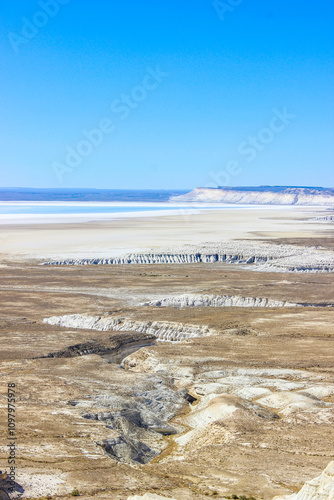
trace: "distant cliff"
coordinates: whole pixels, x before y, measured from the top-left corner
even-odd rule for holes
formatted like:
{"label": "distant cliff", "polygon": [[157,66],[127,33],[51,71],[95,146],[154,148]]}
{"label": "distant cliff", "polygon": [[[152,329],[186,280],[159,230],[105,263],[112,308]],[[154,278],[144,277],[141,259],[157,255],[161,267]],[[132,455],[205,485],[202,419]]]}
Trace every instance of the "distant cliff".
{"label": "distant cliff", "polygon": [[240,204],[277,205],[313,205],[334,206],[334,189],[330,188],[308,187],[260,186],[258,187],[229,187],[207,188],[196,188],[192,191],[183,195],[170,197],[170,201],[185,202],[208,202]]}

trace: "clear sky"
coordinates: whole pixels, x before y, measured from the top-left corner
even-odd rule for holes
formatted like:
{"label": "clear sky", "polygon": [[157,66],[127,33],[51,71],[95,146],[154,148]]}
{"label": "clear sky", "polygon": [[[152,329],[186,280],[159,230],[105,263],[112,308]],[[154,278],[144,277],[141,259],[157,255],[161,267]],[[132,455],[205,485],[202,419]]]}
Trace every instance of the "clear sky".
{"label": "clear sky", "polygon": [[0,0],[1,33],[0,90],[1,114],[0,148],[1,186],[44,187],[81,187],[133,189],[190,189],[197,186],[220,185],[240,186],[266,184],[275,185],[334,186],[334,64],[334,0],[311,1],[306,0],[134,0]]}

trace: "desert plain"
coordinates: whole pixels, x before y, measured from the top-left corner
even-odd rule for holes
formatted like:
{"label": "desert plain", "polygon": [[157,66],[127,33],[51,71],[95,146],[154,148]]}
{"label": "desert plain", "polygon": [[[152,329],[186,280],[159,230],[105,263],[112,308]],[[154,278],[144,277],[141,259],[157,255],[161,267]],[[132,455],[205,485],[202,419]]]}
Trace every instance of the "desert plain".
{"label": "desert plain", "polygon": [[[1,465],[2,472],[8,471],[7,384],[16,384],[16,450],[15,491],[9,497],[68,499],[78,494],[82,499],[127,499],[131,496],[153,493],[177,500],[244,497],[266,500],[298,492],[305,482],[319,475],[333,459],[334,385],[333,350],[334,294],[334,247],[332,209],[316,207],[251,207],[146,217],[106,219],[20,222],[1,224],[0,280]],[[118,263],[107,259],[124,256]]]}

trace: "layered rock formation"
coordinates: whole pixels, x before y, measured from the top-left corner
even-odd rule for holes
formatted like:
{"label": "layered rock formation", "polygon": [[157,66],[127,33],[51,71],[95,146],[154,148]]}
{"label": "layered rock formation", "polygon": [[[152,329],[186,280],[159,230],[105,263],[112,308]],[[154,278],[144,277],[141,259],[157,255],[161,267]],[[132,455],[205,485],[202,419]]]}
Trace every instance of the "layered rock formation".
{"label": "layered rock formation", "polygon": [[181,341],[190,338],[217,334],[217,332],[205,326],[190,325],[174,322],[166,322],[154,321],[152,322],[138,321],[122,318],[115,318],[96,316],[87,316],[79,314],[72,315],[56,316],[43,319],[43,323],[65,327],[106,331],[110,330],[117,331],[132,331],[151,335],[160,340],[169,341]]}
{"label": "layered rock formation", "polygon": [[188,405],[189,396],[186,390],[177,390],[173,387],[169,378],[162,378],[155,376],[151,378],[152,388],[145,390],[139,387],[133,396],[128,399],[111,397],[109,401],[104,401],[104,406],[109,406],[109,410],[98,413],[86,413],[81,416],[86,419],[103,422],[108,429],[112,429],[118,434],[114,437],[105,439],[97,444],[102,447],[109,456],[118,461],[128,463],[139,463],[144,464],[149,462],[166,448],[167,444],[162,437],[178,433],[178,429],[167,423]]}
{"label": "layered rock formation", "polygon": [[173,295],[158,299],[154,299],[139,305],[145,306],[168,307],[182,308],[185,307],[263,307],[267,308],[280,307],[333,307],[334,303],[294,303],[286,301],[255,297],[229,296],[197,294],[184,294],[180,295]]}
{"label": "layered rock formation", "polygon": [[128,335],[130,334],[115,335],[109,338],[109,341],[103,342],[93,339],[86,342],[73,345],[61,350],[49,353],[48,355],[42,357],[53,358],[68,358],[93,354],[99,355],[110,362],[120,363],[122,359],[139,349],[145,347],[155,345],[155,341],[156,337],[148,335],[135,333]]}
{"label": "layered rock formation", "polygon": [[[187,431],[173,437],[179,448],[174,453],[174,458],[179,456],[183,458],[189,454],[197,453],[203,446],[216,445],[233,442],[236,438],[236,425],[247,426],[250,420],[262,427],[267,421],[270,428],[284,426],[290,423],[303,425],[307,422],[318,425],[329,424],[334,420],[334,405],[331,401],[334,394],[334,385],[324,381],[324,377],[320,374],[303,370],[256,368],[242,368],[204,371],[205,363],[199,373],[181,366],[168,364],[156,359],[152,351],[144,349],[123,360],[122,366],[132,371],[151,373],[166,373],[173,378],[177,386],[182,386],[185,380],[190,392],[199,399],[198,403],[190,407],[190,411],[182,420],[182,425],[186,424]],[[262,447],[270,449],[271,444],[267,442]]]}
{"label": "layered rock formation", "polygon": [[311,205],[334,206],[334,189],[295,187],[281,187],[262,186],[258,187],[229,187],[207,188],[196,188],[192,191],[184,195],[170,197],[170,201],[177,202],[211,202],[220,203],[243,204],[274,205]]}
{"label": "layered rock formation", "polygon": [[146,306],[171,307],[179,308],[184,307],[295,307],[303,305],[279,300],[274,300],[266,298],[251,297],[231,296],[210,295],[194,294],[184,294],[182,295],[177,295],[165,297],[161,299],[152,300],[141,305]]}
{"label": "layered rock formation", "polygon": [[220,263],[250,265],[253,270],[288,272],[334,272],[334,252],[315,247],[307,247],[288,245],[278,245],[260,244],[249,242],[231,242],[227,241],[215,246],[202,244],[201,248],[190,246],[179,249],[169,250],[153,253],[147,253],[129,254],[118,257],[106,258],[72,259],[57,260],[45,262],[44,265],[106,265],[141,264],[185,264],[208,263]]}

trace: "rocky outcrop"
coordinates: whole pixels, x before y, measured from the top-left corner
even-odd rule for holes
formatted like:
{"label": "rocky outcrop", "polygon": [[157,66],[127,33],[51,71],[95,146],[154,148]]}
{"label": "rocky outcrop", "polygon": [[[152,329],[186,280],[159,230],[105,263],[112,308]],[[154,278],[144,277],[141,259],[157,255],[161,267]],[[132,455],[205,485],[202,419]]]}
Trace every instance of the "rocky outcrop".
{"label": "rocky outcrop", "polygon": [[94,339],[81,343],[70,346],[62,350],[50,353],[46,356],[42,356],[42,358],[68,358],[92,354],[96,354],[101,356],[110,362],[120,363],[125,357],[144,347],[155,345],[156,338],[153,336],[142,334],[123,334],[110,337],[108,341],[100,342]]}
{"label": "rocky outcrop", "polygon": [[[185,432],[177,434],[173,439],[179,445],[176,454],[195,453],[202,446],[217,445],[217,435],[221,436],[221,445],[225,439],[234,440],[235,422],[247,422],[251,420],[261,427],[266,421],[271,422],[273,426],[280,426],[282,421],[286,423],[307,421],[313,424],[330,424],[334,417],[334,405],[330,402],[334,392],[334,385],[325,382],[322,374],[303,370],[263,368],[228,368],[205,371],[206,359],[202,361],[203,370],[199,367],[195,370],[190,369],[179,361],[172,364],[156,358],[154,350],[144,349],[128,357],[123,362],[123,366],[130,370],[143,373],[164,374],[172,377],[176,386],[185,384],[191,394],[199,400],[181,420],[187,427]],[[217,429],[224,423],[223,434]]]}
{"label": "rocky outcrop", "polygon": [[292,303],[285,301],[268,299],[267,298],[232,296],[207,295],[195,294],[182,294],[184,295],[170,296],[161,299],[153,300],[140,305],[147,306],[170,307],[180,308],[183,307],[292,307],[301,306],[301,304]]}
{"label": "rocky outcrop", "polygon": [[[143,391],[140,385],[134,395],[124,400],[120,398],[110,398],[110,410],[97,413],[86,413],[81,416],[86,419],[102,421],[110,429],[117,432],[117,436],[105,439],[97,444],[103,447],[107,454],[118,461],[129,463],[135,462],[144,464],[149,462],[163,451],[167,445],[163,438],[165,436],[178,433],[178,429],[168,423],[173,418],[188,405],[190,396],[185,389],[176,390],[172,385],[168,377],[164,379],[156,376],[151,377],[152,388]],[[108,405],[108,401],[104,400],[104,406]]]}
{"label": "rocky outcrop", "polygon": [[56,316],[44,319],[43,322],[52,325],[64,327],[105,331],[111,330],[116,331],[123,331],[128,332],[133,331],[150,335],[160,340],[169,341],[181,341],[190,338],[218,334],[215,330],[210,329],[206,326],[191,325],[173,322],[164,322],[156,321],[150,322],[146,321],[135,321],[130,319],[93,316],[87,316],[79,314],[73,314],[75,315]]}
{"label": "rocky outcrop", "polygon": [[334,189],[294,187],[281,187],[261,186],[259,187],[248,187],[250,188],[234,187],[202,188],[196,188],[187,194],[171,197],[169,201],[178,202],[206,202],[241,204],[274,205],[305,205],[311,206],[313,205],[330,206],[334,205]]}
{"label": "rocky outcrop", "polygon": [[291,495],[281,496],[277,496],[272,500],[334,500],[334,461],[331,461],[321,475],[314,479],[306,482],[302,488],[299,492]]}
{"label": "rocky outcrop", "polygon": [[11,500],[8,494],[5,489],[4,489],[0,487],[0,500]]}
{"label": "rocky outcrop", "polygon": [[10,491],[11,485],[11,479],[8,475],[7,472],[1,473],[1,470],[0,473],[0,500],[10,500],[10,498],[7,492],[8,491]]}
{"label": "rocky outcrop", "polygon": [[150,461],[160,453],[160,451],[152,449],[144,443],[136,440],[132,439],[125,435],[112,439],[107,439],[102,441],[104,442],[98,444],[103,447],[106,452],[110,457],[114,458],[119,461],[123,461],[127,463],[132,461],[144,464],[148,463]]}
{"label": "rocky outcrop", "polygon": [[183,264],[218,263],[250,265],[251,269],[263,271],[298,272],[334,272],[334,252],[315,247],[307,247],[288,245],[280,245],[260,244],[249,242],[235,242],[227,241],[215,246],[209,245],[203,245],[199,247],[190,246],[179,249],[167,250],[159,252],[138,253],[109,258],[69,259],[49,261],[42,265],[113,265],[136,264]]}
{"label": "rocky outcrop", "polygon": [[276,307],[333,307],[334,303],[295,303],[279,300],[275,300],[266,298],[252,297],[230,296],[196,294],[183,294],[181,295],[172,295],[160,299],[156,299],[140,304],[142,306],[171,307],[179,308],[186,307],[263,307],[267,308]]}
{"label": "rocky outcrop", "polygon": [[216,251],[206,252],[197,251],[194,253],[189,252],[185,253],[171,253],[173,252],[130,254],[118,257],[110,258],[73,259],[68,259],[57,261],[52,261],[44,263],[43,265],[113,265],[136,264],[184,264],[207,263],[214,263],[218,262],[240,264],[250,264],[262,262],[266,262],[273,258],[269,256],[245,255],[241,253],[229,253],[231,254],[217,253]]}

